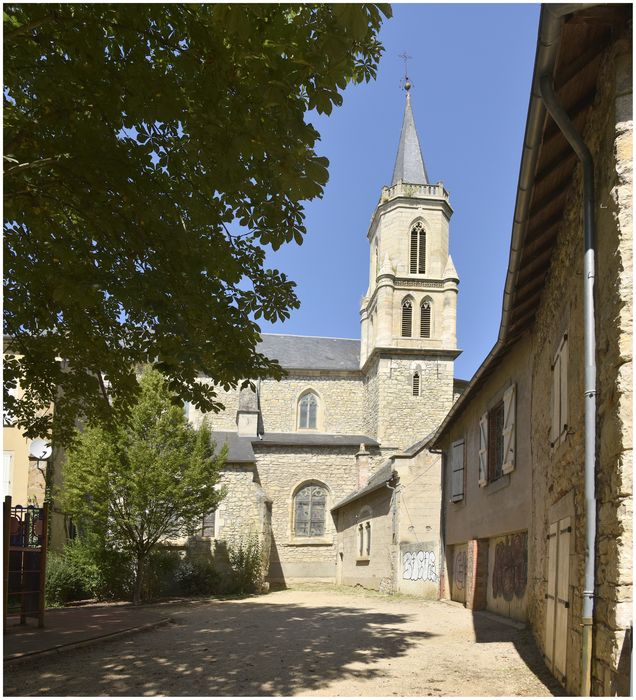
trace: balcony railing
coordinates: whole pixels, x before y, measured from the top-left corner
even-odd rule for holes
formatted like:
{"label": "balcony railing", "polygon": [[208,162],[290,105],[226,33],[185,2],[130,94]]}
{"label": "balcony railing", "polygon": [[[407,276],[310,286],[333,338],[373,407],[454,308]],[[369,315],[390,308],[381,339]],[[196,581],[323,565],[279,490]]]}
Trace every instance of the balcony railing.
{"label": "balcony railing", "polygon": [[399,196],[410,197],[433,198],[438,199],[449,200],[449,194],[444,187],[442,183],[432,184],[411,184],[403,182],[399,182],[394,185],[383,188],[380,201],[384,202]]}

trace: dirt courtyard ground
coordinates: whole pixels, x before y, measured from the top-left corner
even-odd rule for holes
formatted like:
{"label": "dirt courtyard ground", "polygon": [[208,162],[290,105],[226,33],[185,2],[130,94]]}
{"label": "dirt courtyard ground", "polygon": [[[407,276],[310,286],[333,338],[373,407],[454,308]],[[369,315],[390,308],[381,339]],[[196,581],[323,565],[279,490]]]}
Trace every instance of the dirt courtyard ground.
{"label": "dirt courtyard ground", "polygon": [[307,587],[239,600],[212,601],[180,608],[173,624],[127,637],[4,669],[4,695],[93,696],[97,695],[170,696],[320,696],[549,696],[558,692],[528,632],[502,623],[482,613],[474,614],[456,604],[338,589]]}

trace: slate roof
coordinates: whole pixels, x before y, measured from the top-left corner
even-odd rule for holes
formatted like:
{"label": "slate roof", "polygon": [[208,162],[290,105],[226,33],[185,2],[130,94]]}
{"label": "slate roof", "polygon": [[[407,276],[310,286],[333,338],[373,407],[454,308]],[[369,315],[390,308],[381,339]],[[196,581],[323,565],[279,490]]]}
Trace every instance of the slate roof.
{"label": "slate roof", "polygon": [[213,431],[211,435],[212,439],[216,445],[216,452],[219,452],[223,445],[227,443],[228,447],[227,463],[237,464],[240,463],[255,463],[256,459],[252,448],[251,439],[239,436],[236,432],[228,431]]}
{"label": "slate roof", "polygon": [[212,438],[216,444],[218,452],[224,444],[228,444],[227,464],[256,463],[256,457],[253,449],[253,445],[265,447],[279,446],[350,447],[357,447],[363,442],[366,446],[376,447],[380,444],[371,437],[363,435],[352,435],[317,433],[265,433],[261,438],[240,436],[235,432],[229,431],[213,431]]}
{"label": "slate roof", "polygon": [[429,182],[416,129],[410,101],[410,95],[407,91],[405,110],[399,145],[391,183],[393,185],[401,181],[411,184],[428,184]]}
{"label": "slate roof", "polygon": [[345,505],[382,487],[391,479],[394,474],[393,463],[392,459],[389,459],[371,476],[367,485],[351,493],[332,508],[331,512],[339,509]]}
{"label": "slate roof", "polygon": [[359,370],[360,362],[360,340],[333,338],[271,334],[262,334],[262,341],[257,345],[257,350],[269,358],[277,360],[281,366],[288,369]]}

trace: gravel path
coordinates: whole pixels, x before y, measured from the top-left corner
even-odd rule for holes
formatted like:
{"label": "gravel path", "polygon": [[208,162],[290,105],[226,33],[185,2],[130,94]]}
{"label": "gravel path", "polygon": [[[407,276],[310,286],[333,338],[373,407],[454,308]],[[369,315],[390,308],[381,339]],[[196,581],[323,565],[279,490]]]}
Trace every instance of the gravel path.
{"label": "gravel path", "polygon": [[505,625],[483,614],[474,614],[455,604],[334,589],[309,587],[239,600],[214,601],[193,607],[184,606],[172,625],[4,670],[4,695],[93,696],[97,695],[246,696],[270,695],[387,696],[515,696],[548,696],[559,691],[546,670],[528,631]]}

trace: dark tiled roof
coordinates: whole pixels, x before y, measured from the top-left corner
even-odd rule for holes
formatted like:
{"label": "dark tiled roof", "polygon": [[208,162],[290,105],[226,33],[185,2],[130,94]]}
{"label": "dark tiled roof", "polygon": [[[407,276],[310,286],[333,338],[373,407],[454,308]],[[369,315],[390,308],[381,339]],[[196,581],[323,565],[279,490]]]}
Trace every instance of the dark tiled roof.
{"label": "dark tiled roof", "polygon": [[359,446],[362,442],[368,447],[375,447],[379,445],[377,441],[369,436],[361,435],[328,434],[324,433],[302,433],[266,433],[260,438],[252,438],[252,442],[256,445],[271,446],[279,445],[290,446]]}
{"label": "dark tiled roof", "polygon": [[384,486],[392,477],[394,473],[392,459],[389,459],[371,476],[367,485],[351,493],[331,509],[332,512]]}
{"label": "dark tiled roof", "polygon": [[222,448],[224,444],[228,444],[227,464],[247,463],[255,463],[256,459],[251,444],[251,438],[241,437],[235,432],[229,431],[214,431],[212,434],[212,440],[216,443],[217,453]]}
{"label": "dark tiled roof", "polygon": [[288,369],[359,370],[360,356],[360,341],[352,339],[331,338],[272,334],[262,334],[262,340],[258,345],[257,350],[269,358],[277,360],[281,366]]}
{"label": "dark tiled roof", "polygon": [[358,447],[363,443],[368,447],[376,447],[380,444],[373,438],[363,435],[351,435],[316,433],[266,433],[261,438],[240,436],[235,432],[231,431],[213,431],[212,438],[216,444],[218,452],[224,444],[228,445],[227,464],[256,463],[256,458],[252,445],[266,447],[280,446],[299,447],[304,446],[325,447]]}

